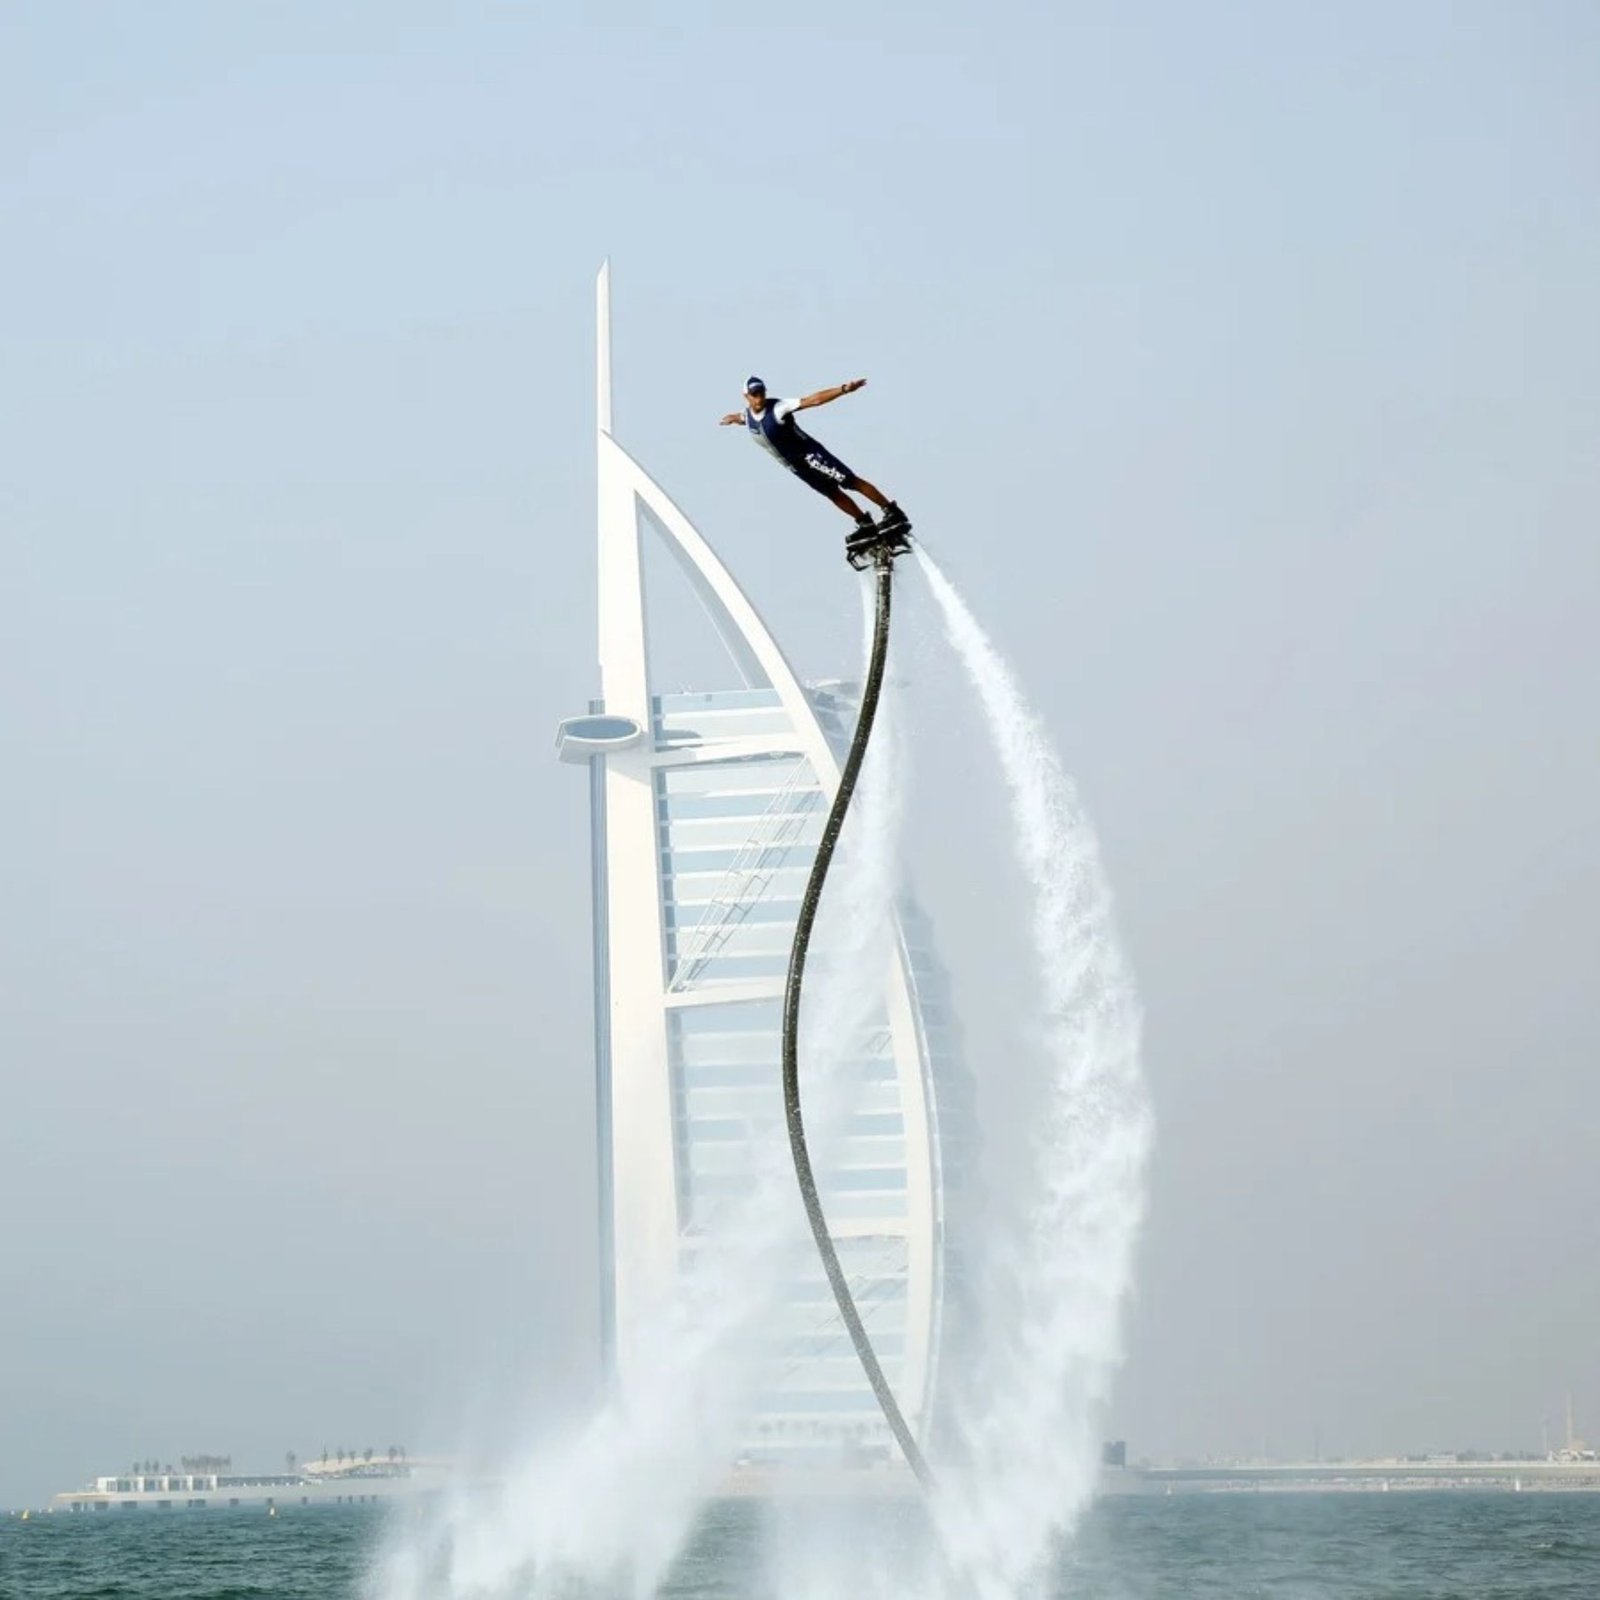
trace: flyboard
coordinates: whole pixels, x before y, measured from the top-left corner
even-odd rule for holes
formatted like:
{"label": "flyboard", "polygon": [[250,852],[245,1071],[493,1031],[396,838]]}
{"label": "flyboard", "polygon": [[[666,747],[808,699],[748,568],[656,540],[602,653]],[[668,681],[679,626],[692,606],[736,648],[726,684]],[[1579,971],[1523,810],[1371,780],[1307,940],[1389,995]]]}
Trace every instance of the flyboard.
{"label": "flyboard", "polygon": [[873,568],[876,600],[872,646],[855,729],[801,903],[787,971],[782,1020],[782,1077],[786,1122],[794,1165],[810,1228],[841,1317],[872,1390],[907,1463],[925,1490],[933,1489],[932,1474],[902,1412],[865,1329],[840,1262],[819,1197],[804,1128],[798,1071],[798,1032],[800,1007],[807,955],[826,879],[871,737],[885,671],[890,629],[894,559],[910,550],[910,524],[903,516],[858,530],[847,538],[846,558],[858,570]]}

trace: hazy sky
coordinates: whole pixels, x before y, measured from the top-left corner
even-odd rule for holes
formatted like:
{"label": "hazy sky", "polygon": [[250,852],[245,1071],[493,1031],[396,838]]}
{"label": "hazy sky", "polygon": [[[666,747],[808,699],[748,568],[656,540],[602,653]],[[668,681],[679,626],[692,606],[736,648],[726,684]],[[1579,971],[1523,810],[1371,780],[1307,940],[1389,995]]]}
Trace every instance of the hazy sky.
{"label": "hazy sky", "polygon": [[[719,545],[808,674],[852,672],[859,628],[834,514],[714,422],[752,369],[785,393],[868,375],[818,433],[903,501],[1028,683],[1099,823],[1144,999],[1160,1148],[1115,1429],[1140,1453],[1333,1450],[1531,1445],[1567,1390],[1600,1435],[1600,838],[1600,312],[1600,13],[1589,3],[1082,7],[1074,4],[717,6],[341,4],[111,6],[39,0],[0,11],[0,708],[0,1505],[43,1496],[139,1456],[221,1449],[255,1465],[321,1449],[440,1442],[535,1375],[553,1393],[590,1370],[593,1286],[586,784],[551,759],[552,726],[594,694],[591,291],[600,258],[616,263],[618,431]],[[961,802],[922,793],[923,828]]]}

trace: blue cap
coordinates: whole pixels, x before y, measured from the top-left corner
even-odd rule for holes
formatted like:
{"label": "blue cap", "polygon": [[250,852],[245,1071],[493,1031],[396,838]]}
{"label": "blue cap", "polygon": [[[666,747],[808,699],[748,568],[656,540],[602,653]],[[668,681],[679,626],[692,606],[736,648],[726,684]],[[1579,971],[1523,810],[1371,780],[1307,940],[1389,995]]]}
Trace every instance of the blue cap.
{"label": "blue cap", "polygon": [[744,393],[764,396],[766,392],[765,382],[757,376],[752,376],[747,379]]}

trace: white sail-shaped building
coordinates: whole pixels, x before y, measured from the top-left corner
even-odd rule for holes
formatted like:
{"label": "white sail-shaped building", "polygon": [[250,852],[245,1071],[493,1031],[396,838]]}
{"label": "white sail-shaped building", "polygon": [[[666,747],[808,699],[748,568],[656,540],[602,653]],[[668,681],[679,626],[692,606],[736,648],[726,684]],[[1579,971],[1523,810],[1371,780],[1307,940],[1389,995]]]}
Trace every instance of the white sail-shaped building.
{"label": "white sail-shaped building", "polygon": [[[699,531],[612,433],[609,274],[602,268],[598,286],[598,408],[599,698],[558,730],[561,759],[590,766],[592,797],[596,1061],[604,1338],[618,1380],[625,1385],[648,1337],[647,1313],[668,1291],[708,1217],[752,1184],[752,1129],[781,1125],[780,1008],[790,937],[854,712],[847,692],[804,686],[755,608]],[[957,1130],[967,1120],[942,984],[920,916],[906,907],[883,979],[881,1014],[854,1061],[849,1119],[834,1131],[822,1199],[881,1361],[914,1430],[926,1433],[936,1392],[943,1312],[956,1278],[945,1203],[961,1163]],[[850,1447],[859,1458],[888,1457],[891,1443],[818,1269],[795,1274],[778,1309],[746,1454],[778,1462]],[[668,692],[651,680],[644,544],[659,539],[688,580],[733,665],[727,685]]]}

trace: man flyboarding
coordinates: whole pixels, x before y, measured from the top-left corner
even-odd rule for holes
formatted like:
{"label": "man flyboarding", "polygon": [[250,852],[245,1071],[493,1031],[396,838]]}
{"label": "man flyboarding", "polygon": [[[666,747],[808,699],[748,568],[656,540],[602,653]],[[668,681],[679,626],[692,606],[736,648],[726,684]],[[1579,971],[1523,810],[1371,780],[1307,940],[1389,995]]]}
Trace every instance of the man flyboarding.
{"label": "man flyboarding", "polygon": [[[910,521],[896,503],[858,475],[795,423],[795,413],[831,402],[864,387],[866,379],[857,379],[795,399],[768,400],[764,381],[752,375],[744,387],[745,408],[722,416],[720,426],[745,425],[753,439],[810,487],[826,497],[855,521],[855,530],[847,539],[847,550],[854,565],[856,555],[885,539],[894,554],[909,550]],[[860,493],[884,513],[878,523],[846,491]]]}

